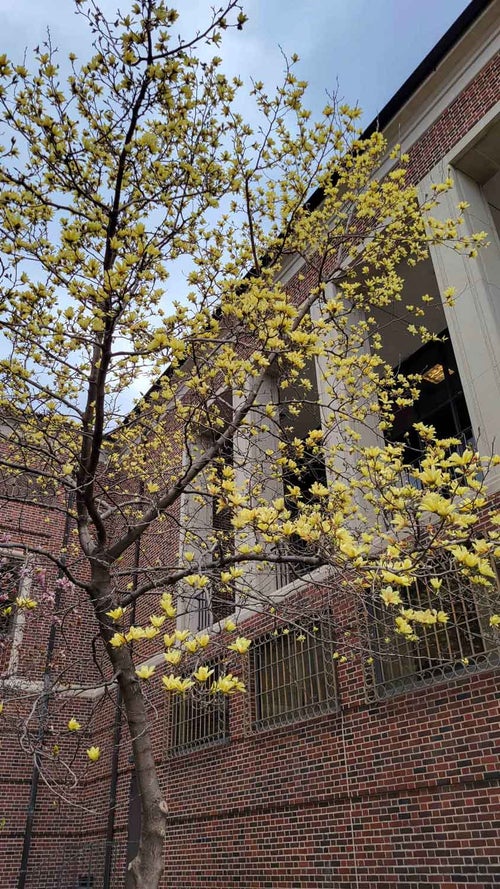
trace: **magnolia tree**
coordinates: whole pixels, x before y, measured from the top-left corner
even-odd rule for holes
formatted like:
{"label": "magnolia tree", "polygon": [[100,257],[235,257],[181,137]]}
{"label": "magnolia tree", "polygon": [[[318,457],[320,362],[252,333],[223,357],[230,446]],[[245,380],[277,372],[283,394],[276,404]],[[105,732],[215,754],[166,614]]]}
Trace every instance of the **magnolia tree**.
{"label": "magnolia tree", "polygon": [[[322,595],[374,603],[371,616],[384,622],[389,654],[398,637],[416,646],[429,630],[452,620],[438,593],[445,578],[460,572],[483,602],[488,599],[497,534],[479,521],[487,504],[485,481],[490,462],[456,439],[438,440],[432,427],[419,427],[422,450],[417,456],[391,436],[394,412],[418,399],[419,379],[398,374],[385,359],[380,310],[402,303],[403,269],[425,260],[433,243],[474,255],[485,235],[463,236],[460,214],[443,224],[431,216],[443,182],[421,207],[406,171],[408,158],[393,150],[391,171],[379,182],[375,172],[388,151],[381,133],[362,138],[356,121],[360,113],[330,99],[319,121],[312,124],[292,59],[277,90],[252,83],[253,127],[240,114],[241,82],[225,76],[216,51],[227,28],[242,29],[246,18],[234,1],[217,10],[190,40],[175,36],[177,13],[157,0],[141,0],[109,22],[94,3],[77,0],[77,9],[92,29],[95,55],[82,65],[73,53],[61,63],[49,42],[34,53],[33,70],[0,57],[0,102],[5,142],[0,170],[3,354],[0,364],[2,500],[12,515],[30,512],[66,528],[59,547],[32,545],[14,530],[4,540],[4,623],[12,611],[26,623],[41,611],[52,624],[51,638],[76,639],[83,613],[102,643],[97,657],[95,637],[77,658],[98,661],[102,688],[117,688],[130,733],[142,809],[142,835],[129,875],[130,886],[155,888],[162,874],[167,811],[152,748],[151,684],[158,682],[168,694],[217,696],[245,691],[241,676],[231,660],[215,675],[202,658],[213,645],[234,658],[244,656],[251,643],[237,628],[233,612],[281,608],[276,591],[284,571],[288,580],[322,566]],[[24,747],[36,755],[36,768],[51,782],[42,725],[69,687],[60,662],[48,657],[42,692],[20,730]],[[418,345],[432,338],[423,318],[430,295],[405,308]],[[20,637],[4,678],[4,720],[15,694],[14,672],[24,655]],[[334,646],[338,658],[365,651],[360,638]],[[25,559],[23,582],[13,582],[12,555],[20,547]],[[290,623],[303,639],[300,596],[295,595]],[[69,787],[76,776],[79,747],[64,762]],[[66,730],[76,738],[82,721],[75,703]],[[424,578],[428,605],[411,595]],[[168,279],[179,280],[180,265],[187,279],[177,295]],[[132,408],[132,396],[150,379],[150,389]],[[87,748],[88,760],[97,761],[102,750],[96,744]],[[52,751],[61,766],[65,747],[60,741]],[[215,621],[217,631],[198,631]]]}

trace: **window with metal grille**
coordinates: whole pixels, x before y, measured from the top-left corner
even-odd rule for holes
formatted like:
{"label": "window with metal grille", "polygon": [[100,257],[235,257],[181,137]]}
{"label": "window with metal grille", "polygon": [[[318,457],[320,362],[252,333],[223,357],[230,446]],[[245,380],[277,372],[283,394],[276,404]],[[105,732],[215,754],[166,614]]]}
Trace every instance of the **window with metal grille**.
{"label": "window with metal grille", "polygon": [[211,685],[221,674],[220,664],[216,663],[208,663],[208,667],[215,670],[213,674],[206,683],[198,683],[185,695],[172,696],[170,708],[170,736],[169,751],[171,755],[179,755],[191,752],[206,745],[226,742],[229,738],[229,710],[227,697],[220,694],[213,695],[210,691]]}
{"label": "window with metal grille", "polygon": [[250,649],[253,698],[253,724],[255,729],[263,729],[317,716],[337,709],[337,690],[333,654],[331,621],[327,615],[316,617],[302,629],[283,627],[256,640]]}
{"label": "window with metal grille", "polygon": [[13,626],[11,606],[18,593],[21,575],[21,568],[22,564],[20,559],[8,555],[0,557],[0,638],[8,636]]}
{"label": "window with metal grille", "polygon": [[[446,613],[448,620],[427,625],[414,624],[417,640],[411,641],[395,631],[394,622],[399,610],[386,607],[377,595],[365,605],[366,628],[370,651],[365,670],[367,696],[369,700],[379,700],[419,687],[453,678],[468,672],[476,672],[500,665],[500,653],[497,634],[489,627],[489,616],[500,608],[500,594],[498,589],[477,584],[457,571],[446,557],[440,556],[439,560],[428,566],[428,570],[406,593],[403,607],[418,610],[432,609]],[[438,594],[434,591],[429,582],[431,576],[440,577],[442,584]]]}

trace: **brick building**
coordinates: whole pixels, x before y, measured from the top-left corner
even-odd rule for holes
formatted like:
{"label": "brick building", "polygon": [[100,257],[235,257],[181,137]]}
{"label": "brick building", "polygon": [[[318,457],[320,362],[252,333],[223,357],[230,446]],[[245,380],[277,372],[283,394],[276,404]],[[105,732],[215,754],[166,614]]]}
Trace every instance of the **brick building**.
{"label": "brick building", "polygon": [[[382,657],[383,632],[368,633],[373,658],[332,659],[327,615],[317,589],[329,579],[321,567],[316,574],[292,579],[283,572],[272,580],[280,601],[308,603],[314,631],[300,650],[294,636],[272,635],[277,627],[271,614],[238,615],[243,633],[255,641],[245,666],[250,692],[204,712],[194,704],[174,703],[169,709],[158,692],[155,746],[169,809],[164,885],[190,889],[296,889],[353,889],[390,885],[412,889],[434,886],[444,889],[486,889],[500,884],[499,823],[500,801],[498,679],[499,653],[484,624],[481,611],[464,611],[457,636],[435,640],[443,665],[438,669],[401,648],[387,665]],[[472,265],[455,252],[439,247],[406,278],[405,298],[424,291],[439,298],[430,320],[434,333],[448,332],[448,343],[415,349],[404,318],[394,318],[385,357],[406,373],[421,372],[428,385],[412,417],[399,417],[402,433],[417,419],[436,424],[439,434],[476,442],[480,451],[489,454],[500,438],[500,1],[474,0],[372,123],[410,155],[410,174],[422,193],[451,173],[455,184],[439,206],[444,218],[451,216],[458,201],[467,201],[466,227],[486,230],[491,244]],[[3,886],[34,889],[121,886],[137,840],[140,818],[125,729],[111,694],[100,703],[99,727],[92,737],[107,753],[80,781],[76,808],[34,783],[29,758],[1,735],[3,770],[1,850]],[[2,652],[20,693],[33,678],[23,666],[23,648],[38,650],[40,670],[57,655],[59,630],[31,621],[21,651],[15,648],[15,632]],[[43,507],[2,514],[2,528],[12,536],[14,550],[49,534],[59,548],[68,532],[60,521],[46,523]],[[199,612],[188,617],[196,629],[210,626],[217,617],[210,601],[200,600]],[[295,262],[283,278],[291,291],[307,287]],[[337,627],[353,633],[353,615],[340,605],[334,619]],[[442,304],[439,295],[452,284],[461,296],[453,310]],[[78,698],[79,715],[94,707],[96,692]],[[490,476],[491,498],[500,498],[500,474]],[[84,663],[71,679],[76,684],[94,666]],[[314,371],[314,385],[320,402],[321,375]],[[193,506],[186,497],[182,507],[187,515]],[[71,715],[72,701],[60,717]],[[321,425],[320,414],[309,423]]]}

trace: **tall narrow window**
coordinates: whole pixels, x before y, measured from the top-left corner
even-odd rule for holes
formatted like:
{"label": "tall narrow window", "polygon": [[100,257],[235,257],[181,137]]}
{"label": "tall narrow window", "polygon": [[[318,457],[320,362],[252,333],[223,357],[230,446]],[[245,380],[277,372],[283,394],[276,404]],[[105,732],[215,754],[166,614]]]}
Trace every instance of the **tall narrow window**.
{"label": "tall narrow window", "polygon": [[[179,613],[182,624],[196,631],[206,628],[232,614],[234,610],[235,590],[231,585],[221,583],[219,565],[223,568],[225,558],[234,554],[234,530],[232,524],[232,508],[227,504],[221,503],[221,497],[212,492],[214,487],[218,489],[223,482],[227,471],[232,473],[234,465],[234,447],[232,439],[227,439],[206,470],[201,472],[183,498],[182,517],[184,532],[182,547],[192,552],[195,559],[193,564],[200,564],[202,573],[208,562],[215,566],[209,575],[209,583],[203,589],[185,596]],[[232,392],[227,390],[211,403],[198,423],[185,452],[185,461],[188,465],[197,459],[213,446],[227,428],[232,416]]]}
{"label": "tall narrow window", "polygon": [[[229,506],[219,506],[218,499],[214,497],[212,505],[212,522],[213,534],[217,541],[221,557],[233,555],[235,546],[234,529],[232,525],[233,509]],[[215,623],[229,616],[234,611],[235,593],[234,585],[222,584],[218,578],[214,577],[211,582],[210,587],[211,603],[210,601],[211,622]],[[224,478],[224,470],[228,468],[232,469],[234,465],[234,449],[232,440],[228,440],[217,459],[216,463],[217,473],[221,482]]]}
{"label": "tall narrow window", "polygon": [[[280,422],[282,442],[287,444],[285,455],[291,459],[293,465],[283,470],[283,486],[286,505],[294,518],[298,512],[296,498],[288,493],[293,489],[299,489],[301,501],[306,504],[312,500],[311,487],[315,481],[325,485],[327,480],[324,454],[322,450],[308,444],[308,433],[321,431],[321,415],[320,411],[316,369],[312,360],[304,370],[302,382],[298,382],[292,387],[286,389],[281,393]],[[316,554],[316,548],[293,534],[287,541],[287,551],[298,559],[293,564],[281,566],[281,586],[310,572],[311,568],[306,559],[301,562],[301,557],[307,557]]]}
{"label": "tall narrow window", "polygon": [[434,427],[439,438],[457,437],[464,448],[473,442],[472,427],[452,346],[448,334],[445,329],[440,335],[443,342],[432,342],[425,345],[400,365],[398,372],[407,377],[417,373],[421,377],[420,396],[413,405],[401,408],[396,412],[392,431],[388,437],[393,441],[404,442],[406,446],[405,460],[409,463],[418,463],[423,448],[423,444],[418,433],[414,428],[414,424],[420,422]]}
{"label": "tall narrow window", "polygon": [[0,556],[0,639],[6,637],[10,634],[13,625],[12,616],[12,603],[16,597],[19,591],[21,580],[21,573],[22,563],[20,559],[10,555]]}

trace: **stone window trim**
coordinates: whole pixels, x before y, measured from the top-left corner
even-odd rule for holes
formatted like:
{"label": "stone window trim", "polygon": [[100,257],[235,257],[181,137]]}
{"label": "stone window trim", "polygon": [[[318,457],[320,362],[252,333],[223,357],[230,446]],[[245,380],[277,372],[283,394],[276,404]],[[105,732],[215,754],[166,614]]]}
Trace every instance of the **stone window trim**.
{"label": "stone window trim", "polygon": [[[10,644],[10,654],[6,672],[6,677],[15,677],[18,671],[26,618],[23,610],[13,609],[4,622],[0,622],[0,642]],[[0,561],[9,560],[17,566],[20,575],[15,590],[11,591],[7,601],[12,601],[17,595],[28,596],[30,592],[32,580],[30,571],[21,572],[23,567],[29,567],[29,560],[25,550],[15,546],[11,548],[0,551]],[[4,601],[0,607],[7,607]]]}

